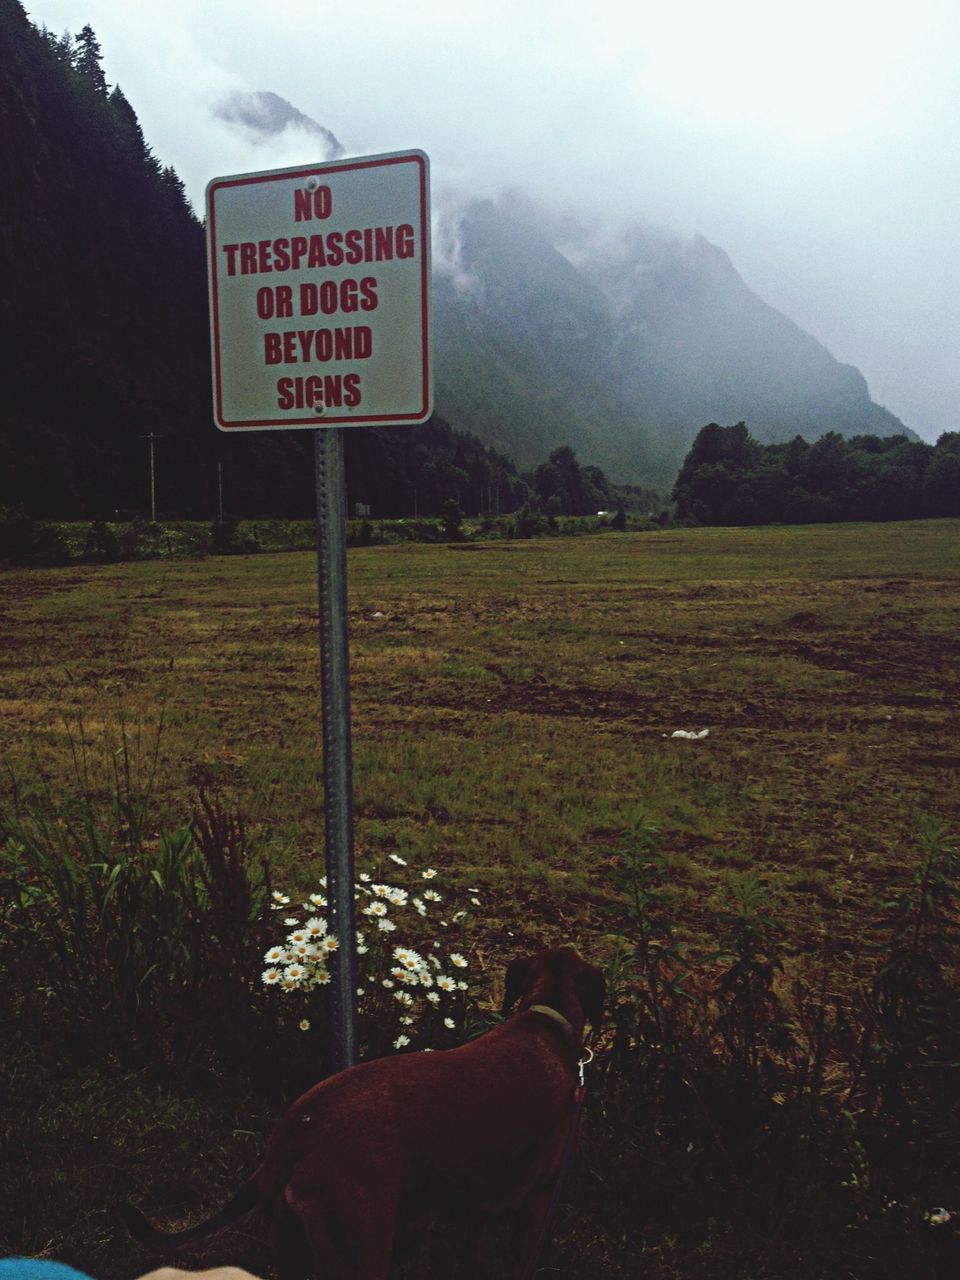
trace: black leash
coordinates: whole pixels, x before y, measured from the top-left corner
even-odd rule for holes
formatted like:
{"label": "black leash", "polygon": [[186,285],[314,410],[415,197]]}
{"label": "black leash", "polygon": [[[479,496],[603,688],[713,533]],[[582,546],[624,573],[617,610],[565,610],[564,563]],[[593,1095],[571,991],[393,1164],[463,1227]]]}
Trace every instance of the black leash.
{"label": "black leash", "polygon": [[586,1095],[586,1089],[584,1079],[584,1069],[594,1058],[592,1050],[586,1049],[588,1056],[578,1061],[579,1080],[573,1095],[573,1114],[551,1198],[541,1222],[537,1237],[526,1266],[522,1274],[521,1280],[531,1280],[536,1271],[558,1207],[563,1186],[575,1148]]}

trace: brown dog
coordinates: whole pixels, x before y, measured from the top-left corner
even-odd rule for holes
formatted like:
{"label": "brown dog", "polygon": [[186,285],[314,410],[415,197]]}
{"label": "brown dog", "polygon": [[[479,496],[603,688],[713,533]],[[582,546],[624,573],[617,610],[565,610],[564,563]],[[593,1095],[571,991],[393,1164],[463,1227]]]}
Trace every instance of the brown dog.
{"label": "brown dog", "polygon": [[317,1280],[387,1280],[399,1221],[447,1212],[480,1217],[512,1212],[522,1215],[521,1269],[548,1205],[574,1115],[574,1095],[584,1024],[599,1027],[604,991],[603,974],[564,947],[513,960],[507,968],[503,1014],[519,1002],[518,1012],[490,1032],[456,1049],[378,1059],[348,1069],[314,1086],[291,1106],[271,1137],[262,1163],[227,1206],[207,1222],[179,1233],[161,1233],[131,1206],[123,1206],[123,1217],[135,1238],[164,1253],[198,1245],[258,1206],[270,1217],[281,1280],[298,1280],[313,1273]]}

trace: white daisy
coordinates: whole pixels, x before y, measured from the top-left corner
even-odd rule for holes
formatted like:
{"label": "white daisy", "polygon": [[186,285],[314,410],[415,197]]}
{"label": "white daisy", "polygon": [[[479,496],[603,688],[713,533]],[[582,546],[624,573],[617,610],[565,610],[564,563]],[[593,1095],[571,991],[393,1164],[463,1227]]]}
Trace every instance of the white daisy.
{"label": "white daisy", "polygon": [[424,870],[421,874],[423,879],[429,880],[435,878],[437,874],[437,870],[430,868]]}
{"label": "white daisy", "polygon": [[403,990],[399,990],[394,993],[394,998],[402,1005],[409,1008],[413,1003],[413,999],[407,991]]}
{"label": "white daisy", "polygon": [[393,952],[393,956],[402,966],[408,970],[414,971],[422,967],[423,963],[421,956],[415,951],[409,948],[400,947],[396,947]]}
{"label": "white daisy", "polygon": [[369,883],[372,877],[367,873],[361,872],[359,876],[360,881],[364,883]]}
{"label": "white daisy", "polygon": [[431,890],[426,890],[423,896],[425,900],[429,902],[438,902],[442,901],[441,895],[435,891]]}
{"label": "white daisy", "polygon": [[314,975],[314,983],[317,985],[328,985],[331,981],[330,972],[323,968],[316,968]]}
{"label": "white daisy", "polygon": [[306,972],[302,965],[296,962],[287,966],[283,971],[284,985],[286,985],[286,980],[291,981],[295,986],[302,982]]}
{"label": "white daisy", "polygon": [[407,891],[399,888],[392,888],[389,893],[388,898],[392,905],[397,906],[403,906],[406,904],[408,897]]}
{"label": "white daisy", "polygon": [[439,989],[446,992],[451,992],[456,990],[456,982],[448,976],[444,975],[439,975],[436,979],[436,984]]}
{"label": "white daisy", "polygon": [[438,992],[432,990],[427,992],[426,999],[433,1004],[438,1004],[440,1000],[440,996]]}
{"label": "white daisy", "polygon": [[447,1017],[444,1020],[444,1026],[448,1029],[452,1030],[455,1029],[456,1024],[453,1018]]}
{"label": "white daisy", "polygon": [[307,921],[303,927],[305,932],[313,939],[318,939],[327,932],[327,921],[320,917],[313,917]]}
{"label": "white daisy", "polygon": [[325,897],[317,892],[310,895],[309,901],[316,907],[327,907],[327,901]]}
{"label": "white daisy", "polygon": [[337,937],[333,935],[326,935],[323,939],[320,945],[320,950],[328,954],[336,951],[339,947],[339,941]]}
{"label": "white daisy", "polygon": [[264,960],[270,965],[276,965],[285,961],[286,955],[284,948],[277,946],[273,946],[264,954]]}
{"label": "white daisy", "polygon": [[385,917],[387,914],[387,906],[381,901],[377,900],[372,902],[364,909],[363,914],[372,917]]}
{"label": "white daisy", "polygon": [[404,1034],[400,1034],[393,1043],[393,1048],[400,1049],[410,1044],[410,1038]]}
{"label": "white daisy", "polygon": [[452,964],[459,968],[464,968],[468,967],[468,961],[459,953],[452,953],[450,959]]}
{"label": "white daisy", "polygon": [[373,884],[370,889],[374,895],[381,898],[388,898],[392,892],[391,887],[385,884]]}
{"label": "white daisy", "polygon": [[277,904],[284,905],[289,904],[291,898],[276,890],[272,892],[272,898]]}
{"label": "white daisy", "polygon": [[398,865],[402,866],[406,866],[407,864],[406,860],[394,853],[388,855],[391,860]]}
{"label": "white daisy", "polygon": [[306,1031],[310,1029],[310,1021],[307,1019],[302,1019],[299,1024],[299,1029],[302,1031]]}
{"label": "white daisy", "polygon": [[294,946],[311,941],[308,934],[305,929],[297,929],[289,934],[287,940],[289,946]]}
{"label": "white daisy", "polygon": [[281,974],[280,970],[274,967],[270,967],[263,972],[262,976],[262,980],[265,985],[274,985],[279,983],[281,978]]}
{"label": "white daisy", "polygon": [[395,923],[388,919],[384,918],[379,920],[378,921],[378,929],[383,932],[395,931],[396,927]]}

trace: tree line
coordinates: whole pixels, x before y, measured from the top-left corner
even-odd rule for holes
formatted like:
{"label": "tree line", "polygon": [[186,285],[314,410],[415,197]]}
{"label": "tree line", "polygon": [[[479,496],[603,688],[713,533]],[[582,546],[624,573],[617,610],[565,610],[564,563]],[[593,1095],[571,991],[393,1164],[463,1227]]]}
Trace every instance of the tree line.
{"label": "tree line", "polygon": [[887,437],[859,436],[847,439],[832,431],[811,444],[799,436],[786,443],[761,445],[751,436],[744,422],[726,426],[711,423],[701,429],[682,465],[672,494],[678,519],[704,525],[745,525],[960,517],[960,432],[944,433],[934,446],[900,435]]}

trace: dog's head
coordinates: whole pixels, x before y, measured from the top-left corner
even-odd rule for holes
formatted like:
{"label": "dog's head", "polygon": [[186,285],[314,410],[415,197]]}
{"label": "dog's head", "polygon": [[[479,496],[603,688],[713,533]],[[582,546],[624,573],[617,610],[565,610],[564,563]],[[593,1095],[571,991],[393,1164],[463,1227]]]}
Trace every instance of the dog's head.
{"label": "dog's head", "polygon": [[573,948],[555,948],[527,957],[515,957],[507,967],[502,1012],[504,1016],[519,1002],[521,1011],[535,1004],[545,1004],[562,1014],[581,1036],[585,1020],[589,1022],[596,1033],[599,1029],[602,1015],[605,987],[604,975],[599,969],[583,960]]}

